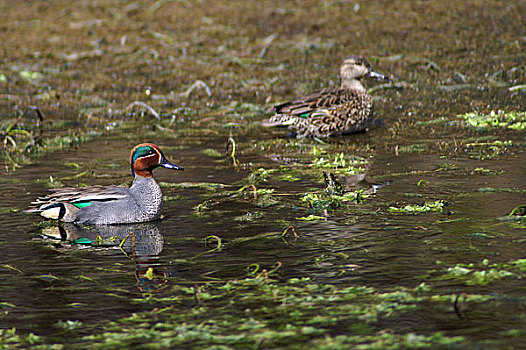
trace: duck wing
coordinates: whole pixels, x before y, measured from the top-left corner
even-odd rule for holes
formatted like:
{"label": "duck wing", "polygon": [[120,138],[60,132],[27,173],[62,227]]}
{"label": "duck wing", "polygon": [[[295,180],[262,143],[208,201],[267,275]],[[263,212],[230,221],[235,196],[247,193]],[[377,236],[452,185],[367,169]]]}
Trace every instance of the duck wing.
{"label": "duck wing", "polygon": [[326,136],[331,134],[352,133],[364,130],[368,127],[371,122],[373,109],[372,99],[369,95],[357,94],[350,92],[340,93],[340,103],[326,108],[320,108],[311,112],[309,116],[309,122],[313,130],[317,131],[312,133],[317,136]]}
{"label": "duck wing", "polygon": [[128,195],[128,188],[120,186],[92,186],[90,187],[81,187],[77,188],[73,187],[67,187],[63,188],[51,189],[49,194],[38,198],[33,202],[31,203],[32,208],[28,210],[30,212],[39,211],[48,206],[55,203],[70,203],[78,207],[90,206],[93,201],[107,201],[116,200],[124,198]]}
{"label": "duck wing", "polygon": [[341,89],[322,89],[324,90],[317,91],[292,101],[281,104],[274,107],[276,114],[289,115],[294,116],[309,117],[310,113],[322,109],[329,109],[341,105],[342,99]]}

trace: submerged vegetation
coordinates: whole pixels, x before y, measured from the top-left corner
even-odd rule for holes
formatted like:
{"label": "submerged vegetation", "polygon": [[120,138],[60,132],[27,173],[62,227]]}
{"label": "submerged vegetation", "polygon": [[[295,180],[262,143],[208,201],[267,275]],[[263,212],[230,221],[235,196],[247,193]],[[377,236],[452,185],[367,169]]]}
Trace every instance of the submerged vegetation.
{"label": "submerged vegetation", "polygon": [[[171,297],[161,298],[151,295],[133,301],[137,303],[155,304],[157,308],[137,314],[107,325],[103,331],[67,341],[68,346],[76,347],[75,344],[83,344],[99,348],[121,348],[146,346],[150,348],[182,347],[196,349],[204,346],[229,347],[251,347],[255,346],[303,348],[307,346],[312,349],[341,348],[356,346],[365,349],[376,349],[380,344],[384,348],[424,348],[464,342],[464,337],[448,337],[439,332],[427,336],[414,334],[401,336],[387,330],[374,334],[374,324],[380,320],[394,319],[402,314],[414,311],[420,303],[431,300],[425,291],[425,284],[414,289],[401,288],[391,292],[381,292],[369,287],[339,287],[335,285],[314,283],[310,278],[290,279],[284,283],[278,283],[267,275],[241,280],[235,280],[225,283],[188,286],[175,284],[170,290]],[[12,331],[4,331],[5,343],[39,344],[43,339],[33,335],[20,338]],[[349,334],[319,338],[340,325],[347,325]],[[245,316],[233,317],[228,310],[232,305],[244,308]],[[82,323],[69,320],[60,324],[71,330],[82,327]],[[196,304],[192,309],[178,310],[179,305]],[[321,316],[317,310],[322,307],[326,312]],[[439,298],[434,298],[434,303],[445,303]],[[485,302],[483,298],[475,299],[471,302]],[[151,327],[148,322],[156,319],[155,325]]]}
{"label": "submerged vegetation", "polygon": [[435,279],[454,279],[462,282],[468,285],[486,285],[504,278],[521,279],[526,278],[526,259],[520,259],[507,263],[492,263],[487,259],[485,259],[478,264],[473,263],[465,264],[460,263],[439,272],[437,271],[432,272],[431,276]]}
{"label": "submerged vegetation", "polygon": [[[255,272],[257,276],[217,283],[196,283],[192,285],[175,283],[161,295],[147,293],[139,298],[132,299],[131,303],[147,305],[152,309],[106,324],[103,330],[73,320],[59,321],[58,327],[71,331],[89,331],[90,335],[82,335],[72,332],[69,341],[56,343],[52,347],[61,347],[64,343],[70,348],[86,346],[105,348],[147,347],[152,348],[180,347],[191,348],[201,348],[205,346],[228,347],[250,347],[254,346],[302,348],[307,347],[313,349],[357,347],[361,349],[392,348],[431,348],[454,344],[464,344],[466,339],[461,336],[447,336],[440,332],[401,335],[389,329],[378,329],[377,323],[397,319],[430,303],[442,308],[447,308],[461,315],[478,304],[499,304],[499,296],[488,294],[435,294],[429,283],[423,282],[413,288],[398,287],[388,291],[380,291],[372,287],[360,286],[348,287],[319,283],[307,277],[289,279],[280,283],[275,277],[278,270]],[[518,279],[524,276],[526,263],[523,259],[504,264],[492,264],[487,259],[476,265],[484,269],[477,270],[475,264],[458,264],[452,267],[432,271],[427,280],[455,279],[467,285],[485,285],[505,278]],[[3,345],[22,344],[26,346],[41,344],[44,339],[33,334],[21,337],[13,329],[2,331]],[[342,326],[347,329],[344,335],[326,336]],[[243,315],[233,316],[229,310],[234,306],[244,311]]]}
{"label": "submerged vegetation", "polygon": [[62,150],[67,150],[77,147],[81,144],[90,141],[102,134],[97,131],[83,131],[76,134],[59,135],[52,137],[44,137],[50,128],[46,126],[47,122],[39,109],[35,107],[29,107],[26,111],[22,112],[13,120],[8,119],[0,121],[0,136],[3,146],[2,150],[6,172],[12,171],[21,166],[31,164],[36,159],[46,154]]}

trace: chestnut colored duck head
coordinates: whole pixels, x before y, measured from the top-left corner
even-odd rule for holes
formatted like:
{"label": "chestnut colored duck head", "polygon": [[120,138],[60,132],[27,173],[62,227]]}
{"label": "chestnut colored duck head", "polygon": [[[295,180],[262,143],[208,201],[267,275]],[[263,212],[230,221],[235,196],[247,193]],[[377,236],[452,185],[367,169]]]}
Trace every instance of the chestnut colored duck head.
{"label": "chestnut colored duck head", "polygon": [[155,168],[161,166],[168,169],[183,170],[183,168],[177,165],[170,163],[166,158],[163,153],[157,145],[150,143],[144,143],[136,146],[132,149],[130,157],[131,170],[134,177],[139,176],[147,178],[153,177],[152,172]]}

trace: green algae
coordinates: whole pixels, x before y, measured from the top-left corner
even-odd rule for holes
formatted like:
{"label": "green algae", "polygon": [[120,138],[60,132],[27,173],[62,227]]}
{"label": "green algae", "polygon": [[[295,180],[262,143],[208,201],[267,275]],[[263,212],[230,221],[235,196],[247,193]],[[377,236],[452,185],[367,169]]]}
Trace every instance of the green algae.
{"label": "green algae", "polygon": [[497,159],[501,156],[505,155],[518,146],[511,140],[494,140],[492,137],[490,140],[486,139],[477,140],[468,142],[469,141],[463,141],[462,144],[465,145],[467,151],[468,151],[471,158],[482,160]]}
{"label": "green algae", "polygon": [[490,175],[499,175],[504,173],[504,171],[499,169],[490,169],[482,167],[476,167],[478,168],[474,168],[471,173],[475,174]]}
{"label": "green algae", "polygon": [[[415,295],[409,290],[401,288],[395,291],[380,293],[373,288],[360,286],[346,287],[317,283],[308,278],[294,278],[281,283],[262,276],[241,280],[232,280],[225,283],[201,285],[197,288],[175,285],[171,288],[172,298],[161,298],[151,295],[134,301],[140,303],[157,304],[155,309],[106,324],[104,332],[85,336],[73,342],[73,347],[79,340],[93,348],[140,346],[147,343],[149,348],[179,347],[198,348],[206,345],[221,348],[256,346],[264,341],[266,346],[273,347],[303,348],[307,346],[312,349],[349,347],[374,348],[380,346],[414,348],[430,347],[464,342],[464,337],[448,337],[438,332],[428,336],[412,334],[398,335],[374,326],[379,319],[388,319],[416,309],[416,305],[429,297]],[[327,338],[326,333],[338,324],[352,325],[348,333]],[[197,295],[199,302],[194,308],[183,310],[174,307],[188,300],[195,300]],[[225,310],[236,304],[244,305],[244,315],[233,315]],[[319,314],[318,309],[322,304],[326,312],[325,317]],[[422,285],[417,289],[420,295],[428,293]],[[156,325],[150,326],[148,320],[155,317]],[[82,330],[82,324],[73,324],[73,328]]]}
{"label": "green algae", "polygon": [[487,258],[477,263],[471,263],[467,264],[463,263],[456,264],[450,267],[445,267],[439,271],[432,271],[431,274],[432,278],[438,280],[455,280],[464,283],[469,286],[482,286],[490,284],[503,279],[520,279],[524,278],[524,272],[526,272],[526,259],[520,259],[504,263],[491,263]]}
{"label": "green algae", "polygon": [[300,181],[301,179],[301,177],[296,176],[292,174],[282,174],[284,175],[279,175],[278,178],[281,181],[288,181],[293,182]]}
{"label": "green algae", "polygon": [[[41,343],[42,343],[43,338],[32,333],[30,333],[27,335],[22,335],[18,334],[16,328],[11,328],[9,329],[0,329],[0,346],[5,347],[17,347],[24,346],[26,347]],[[60,346],[56,348],[61,348]]]}
{"label": "green algae", "polygon": [[224,155],[217,151],[218,150],[208,148],[202,151],[203,153],[210,157],[214,157],[216,158],[224,156]]}
{"label": "green algae", "polygon": [[61,320],[57,322],[57,326],[64,329],[64,330],[71,331],[75,329],[79,328],[82,326],[82,322],[73,320],[69,320],[63,321]]}
{"label": "green algae", "polygon": [[326,217],[312,214],[310,214],[310,215],[302,217],[298,217],[297,219],[303,221],[326,221],[327,219]]}
{"label": "green algae", "polygon": [[348,203],[364,203],[369,196],[363,189],[354,191],[340,194],[320,193],[307,193],[300,199],[308,206],[309,210],[315,212],[332,211],[337,210],[344,207]]}
{"label": "green algae", "polygon": [[502,192],[507,193],[526,193],[526,190],[523,190],[515,188],[503,188],[487,187],[483,187],[478,189],[478,192],[485,193],[498,193]]}
{"label": "green algae", "polygon": [[417,143],[419,144],[414,144],[406,146],[401,146],[397,149],[399,153],[421,153],[427,151],[427,145],[425,144]]}
{"label": "green algae", "polygon": [[446,206],[446,202],[442,200],[438,200],[434,202],[425,202],[424,204],[420,205],[417,204],[415,205],[408,204],[402,207],[397,207],[391,206],[387,209],[391,212],[409,214],[416,214],[432,212],[442,212]]}
{"label": "green algae", "polygon": [[499,110],[498,112],[492,111],[488,114],[481,114],[474,112],[458,116],[465,119],[468,125],[481,129],[498,128],[506,128],[516,130],[526,130],[526,112],[505,112]]}
{"label": "green algae", "polygon": [[[16,141],[11,142],[11,147],[4,147],[3,152],[6,159],[10,164],[13,170],[20,166],[34,163],[39,158],[50,153],[62,150],[68,150],[77,147],[82,144],[100,137],[100,134],[96,132],[90,132],[78,135],[70,135],[56,136],[52,138],[41,140],[29,133],[23,133],[17,132]],[[1,135],[6,138],[12,138],[6,130],[7,135]],[[12,135],[13,131],[10,132]]]}
{"label": "green algae", "polygon": [[324,156],[318,157],[313,160],[312,164],[314,168],[328,169],[332,169],[336,171],[351,175],[365,172],[369,162],[365,158],[357,156],[350,156],[341,152],[331,156]]}
{"label": "green algae", "polygon": [[12,213],[16,213],[21,211],[21,209],[17,208],[8,208],[0,207],[0,215],[3,215]]}

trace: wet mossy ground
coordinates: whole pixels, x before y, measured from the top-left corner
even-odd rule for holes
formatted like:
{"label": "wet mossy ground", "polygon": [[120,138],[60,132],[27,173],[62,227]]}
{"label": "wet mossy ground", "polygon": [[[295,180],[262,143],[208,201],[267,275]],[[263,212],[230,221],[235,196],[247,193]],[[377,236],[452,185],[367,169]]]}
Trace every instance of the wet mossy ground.
{"label": "wet mossy ground", "polygon": [[[320,1],[158,1],[1,2],[0,125],[2,171],[0,208],[3,224],[0,241],[4,254],[0,272],[6,277],[0,286],[0,346],[7,348],[227,348],[371,349],[440,348],[514,349],[526,342],[524,295],[524,206],[526,73],[524,2],[479,1],[451,2],[436,1],[372,2]],[[128,149],[144,140],[160,143],[165,153],[187,169],[176,177],[157,172],[165,197],[165,220],[147,234],[86,233],[66,232],[46,223],[36,230],[35,219],[20,212],[47,187],[129,183]],[[366,133],[321,140],[287,139],[285,130],[268,130],[260,125],[275,104],[316,89],[337,85],[340,60],[351,54],[361,54],[392,80],[385,84],[365,81],[375,101],[375,116],[384,123]]]}

